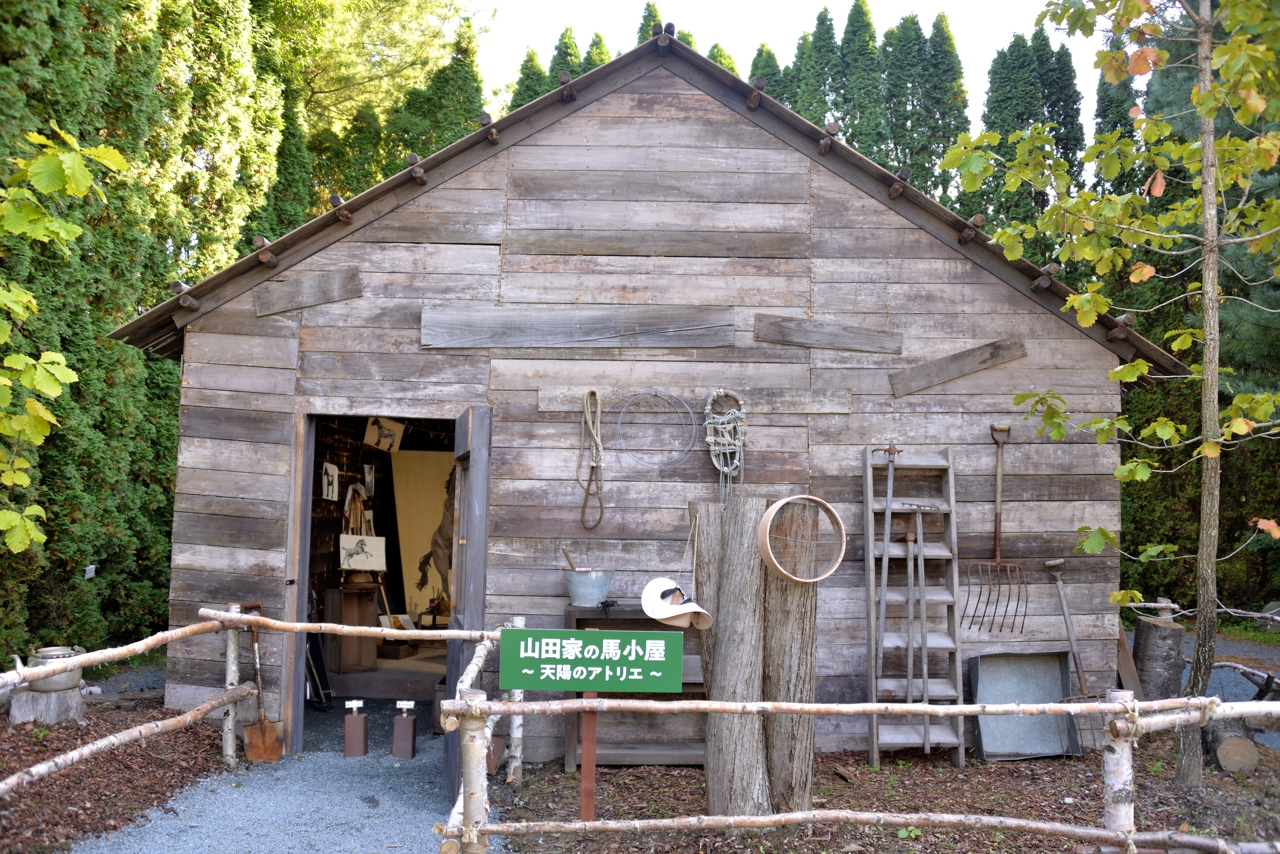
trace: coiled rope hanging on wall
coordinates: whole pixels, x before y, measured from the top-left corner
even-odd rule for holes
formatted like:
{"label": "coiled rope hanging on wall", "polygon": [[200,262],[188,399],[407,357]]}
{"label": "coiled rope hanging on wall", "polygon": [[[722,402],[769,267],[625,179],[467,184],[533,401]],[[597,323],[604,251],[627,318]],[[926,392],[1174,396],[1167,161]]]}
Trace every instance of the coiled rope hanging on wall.
{"label": "coiled rope hanging on wall", "polygon": [[[591,530],[600,525],[604,517],[603,478],[604,455],[601,434],[602,401],[596,389],[590,389],[584,394],[580,433],[580,449],[575,474],[578,484],[585,491],[581,511],[581,521],[584,529]],[[592,497],[596,499],[598,506],[598,516],[594,522],[588,524],[588,506]],[[588,444],[590,444],[590,467],[584,480],[582,467],[587,455]],[[595,407],[592,412],[593,399]]]}
{"label": "coiled rope hanging on wall", "polygon": [[[722,497],[726,496],[736,481],[740,485],[745,479],[745,450],[747,419],[745,403],[741,395],[731,390],[717,388],[709,397],[704,409],[706,438],[712,460],[719,473]],[[716,411],[716,401],[721,398],[731,398],[737,405],[721,412]]]}

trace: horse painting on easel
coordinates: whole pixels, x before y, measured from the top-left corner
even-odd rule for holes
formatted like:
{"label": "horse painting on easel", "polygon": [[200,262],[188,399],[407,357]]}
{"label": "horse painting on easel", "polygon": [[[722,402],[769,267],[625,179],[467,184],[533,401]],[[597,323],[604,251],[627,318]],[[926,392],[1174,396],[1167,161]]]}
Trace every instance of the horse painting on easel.
{"label": "horse painting on easel", "polygon": [[346,570],[381,571],[386,569],[385,550],[385,540],[380,537],[343,535],[340,539],[340,568]]}

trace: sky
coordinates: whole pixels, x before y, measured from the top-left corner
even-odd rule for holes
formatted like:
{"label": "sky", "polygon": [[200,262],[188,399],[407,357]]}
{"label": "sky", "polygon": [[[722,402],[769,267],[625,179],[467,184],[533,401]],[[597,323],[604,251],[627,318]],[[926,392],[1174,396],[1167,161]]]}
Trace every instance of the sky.
{"label": "sky", "polygon": [[[611,54],[634,47],[645,0],[495,0],[472,10],[476,23],[489,29],[479,39],[479,65],[487,91],[514,82],[527,47],[534,47],[545,69],[561,31],[572,26],[580,50],[585,51],[593,33],[600,31]],[[826,5],[835,23],[837,39],[841,36],[853,0],[789,0],[783,4],[716,0],[656,0],[664,19],[693,34],[698,50],[704,54],[717,41],[733,56],[741,74],[746,74],[760,42],[768,43],[784,66],[791,62],[800,33],[813,30],[817,14]],[[869,0],[878,38],[907,14],[916,12],[927,35],[937,13],[946,12],[964,69],[972,130],[979,130],[989,67],[997,51],[1008,44],[1014,33],[1030,34],[1043,3],[1032,0]],[[1081,113],[1087,136],[1092,134],[1097,72],[1093,67],[1096,46],[1088,40],[1052,31],[1051,22],[1046,28],[1055,47],[1065,41],[1072,52],[1083,103]],[[502,95],[491,106],[506,103],[507,95]]]}

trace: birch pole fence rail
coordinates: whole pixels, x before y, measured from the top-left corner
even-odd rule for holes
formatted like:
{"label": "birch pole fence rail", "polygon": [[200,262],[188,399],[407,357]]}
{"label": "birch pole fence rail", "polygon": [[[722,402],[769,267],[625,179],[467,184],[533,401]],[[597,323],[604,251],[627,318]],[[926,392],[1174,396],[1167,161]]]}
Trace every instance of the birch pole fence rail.
{"label": "birch pole fence rail", "polygon": [[[483,692],[467,689],[458,700],[442,701],[441,714],[446,730],[462,729],[463,791],[448,824],[437,824],[434,829],[442,838],[440,854],[481,854],[488,851],[488,835],[600,834],[759,829],[811,824],[848,824],[893,827],[936,827],[1015,832],[1068,839],[1092,844],[1091,851],[1131,853],[1146,850],[1248,854],[1280,854],[1280,841],[1239,842],[1172,831],[1136,831],[1132,742],[1140,735],[1190,722],[1202,724],[1214,719],[1245,717],[1280,717],[1280,702],[1223,703],[1217,698],[1177,698],[1136,703],[1131,691],[1109,690],[1106,701],[1086,703],[932,705],[891,703],[828,704],[813,703],[619,700],[603,698],[531,702],[486,700]],[[495,715],[574,714],[581,712],[671,714],[686,712],[737,715],[797,714],[806,715],[921,715],[931,717],[1058,715],[1104,714],[1107,719],[1103,754],[1104,828],[985,815],[872,813],[841,810],[816,810],[761,816],[689,816],[665,819],[607,821],[490,823],[487,819],[487,784],[484,727]]]}
{"label": "birch pole fence rail", "polygon": [[214,711],[225,706],[232,706],[239,701],[257,694],[257,687],[251,683],[244,683],[209,699],[200,705],[183,714],[160,721],[149,722],[115,734],[107,736],[54,757],[10,776],[0,782],[0,798],[5,798],[19,786],[28,784],[103,752],[139,740],[190,726]]}
{"label": "birch pole fence rail", "polygon": [[[1147,849],[1245,854],[1280,854],[1280,841],[1238,842],[1172,831],[1135,830],[1132,743],[1141,735],[1190,723],[1202,726],[1212,720],[1267,717],[1280,719],[1280,701],[1221,702],[1217,697],[1174,698],[1135,703],[1131,692],[1111,690],[1106,701],[1084,703],[931,705],[891,703],[832,704],[775,702],[653,701],[604,698],[529,702],[517,696],[494,702],[472,687],[503,631],[400,630],[321,623],[293,623],[238,613],[201,608],[198,615],[209,621],[160,633],[130,645],[85,654],[44,666],[0,673],[0,691],[84,666],[126,659],[176,640],[213,631],[227,631],[227,690],[183,714],[106,736],[0,780],[0,796],[112,748],[191,725],[220,708],[227,708],[223,729],[234,731],[234,704],[257,693],[255,685],[238,683],[238,633],[234,627],[254,626],[287,633],[315,633],[393,639],[477,641],[477,647],[459,682],[459,699],[441,702],[442,724],[447,731],[461,729],[462,788],[448,824],[436,824],[443,854],[480,854],[487,851],[489,833],[511,836],[542,834],[594,834],[755,829],[812,824],[848,824],[893,827],[938,827],[1015,832],[1072,839],[1094,845],[1093,851],[1127,853]],[[930,717],[1058,715],[1104,714],[1107,719],[1104,759],[1104,828],[983,815],[879,813],[838,810],[813,810],[761,816],[700,816],[622,821],[488,823],[487,755],[494,726],[501,716],[560,715],[584,712],[666,714],[689,712],[729,715],[912,715]]]}

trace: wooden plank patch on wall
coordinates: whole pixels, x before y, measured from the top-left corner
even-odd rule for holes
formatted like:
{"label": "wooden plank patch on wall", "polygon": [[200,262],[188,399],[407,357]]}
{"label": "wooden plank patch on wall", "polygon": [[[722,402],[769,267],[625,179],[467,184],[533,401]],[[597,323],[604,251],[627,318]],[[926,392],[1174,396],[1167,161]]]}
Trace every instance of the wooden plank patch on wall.
{"label": "wooden plank patch on wall", "polygon": [[1000,364],[1026,356],[1027,352],[1021,339],[1012,337],[1002,339],[888,374],[894,397],[900,397],[927,388]]}
{"label": "wooden plank patch on wall", "polygon": [[306,273],[283,281],[268,281],[254,288],[255,309],[258,316],[270,315],[299,308],[359,297],[363,295],[359,268],[354,266],[343,266],[327,271]]}
{"label": "wooden plank patch on wall", "polygon": [[521,305],[491,308],[471,308],[459,309],[424,307],[422,317],[422,346],[428,348],[514,347],[729,347],[734,345],[734,321],[732,308],[724,306],[678,307],[629,306],[583,307]]}
{"label": "wooden plank patch on wall", "polygon": [[898,354],[902,354],[903,336],[899,333],[868,329],[858,326],[808,318],[798,318],[768,314],[755,314],[754,340],[815,348]]}

